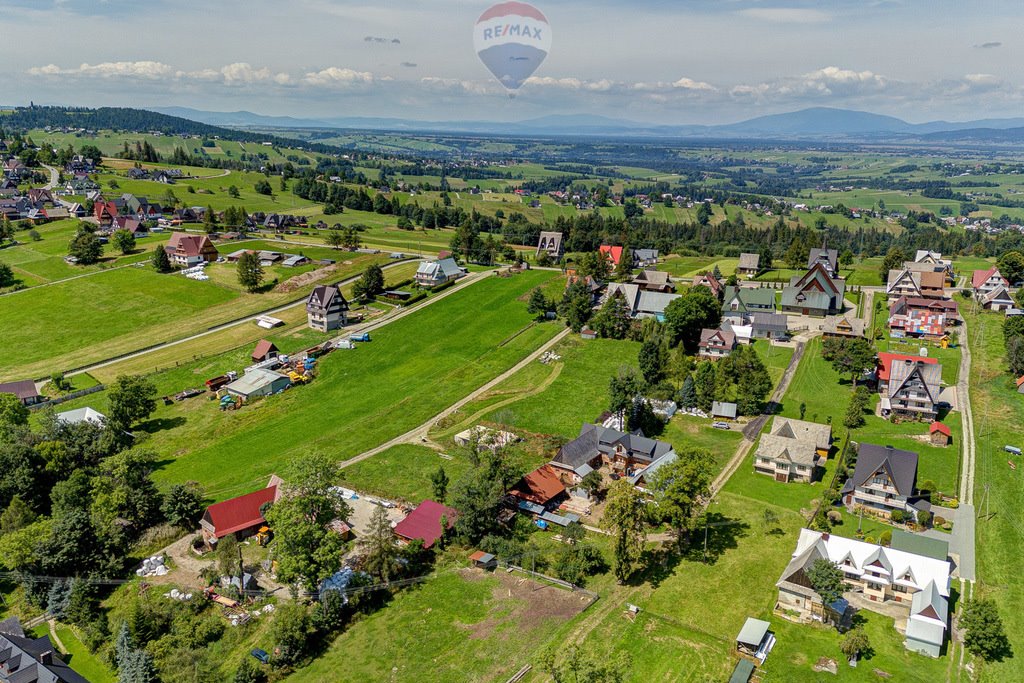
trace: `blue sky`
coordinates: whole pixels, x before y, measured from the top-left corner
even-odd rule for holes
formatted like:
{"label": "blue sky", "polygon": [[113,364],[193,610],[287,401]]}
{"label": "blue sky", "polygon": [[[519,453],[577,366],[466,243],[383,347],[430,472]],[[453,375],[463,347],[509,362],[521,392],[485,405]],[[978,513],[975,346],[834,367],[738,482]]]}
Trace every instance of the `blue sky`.
{"label": "blue sky", "polygon": [[847,107],[894,115],[916,122],[941,118],[960,120],[1024,114],[1024,44],[1017,35],[1024,21],[1024,3],[989,0],[836,0],[832,2],[733,0],[649,0],[625,2],[563,0],[533,3],[548,16],[553,37],[552,52],[513,102],[475,57],[471,33],[477,18],[491,3],[448,0],[277,0],[235,0],[152,2],[117,0],[0,0],[0,104],[44,103],[135,106],[179,106],[311,117],[388,116],[408,118],[516,120],[555,113],[589,113],[661,123],[725,123],[810,106]]}

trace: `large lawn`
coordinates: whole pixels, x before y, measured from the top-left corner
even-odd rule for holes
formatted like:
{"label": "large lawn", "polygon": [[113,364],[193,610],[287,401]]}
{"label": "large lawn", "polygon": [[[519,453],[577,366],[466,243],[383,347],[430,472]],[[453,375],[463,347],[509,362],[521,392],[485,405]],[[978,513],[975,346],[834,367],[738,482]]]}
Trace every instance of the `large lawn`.
{"label": "large lawn", "polygon": [[[1024,681],[1024,667],[1020,666],[1019,659],[1024,651],[1024,587],[1019,580],[1016,564],[1024,554],[1024,471],[1019,458],[1010,458],[1003,450],[1004,445],[1024,446],[1021,427],[1024,423],[1024,396],[1016,393],[1012,377],[1006,370],[1002,331],[1003,315],[988,313],[977,315],[965,310],[963,314],[968,324],[972,361],[970,383],[977,453],[974,499],[978,514],[976,543],[979,580],[975,594],[995,599],[1016,657],[1003,662],[986,665],[982,668],[982,680],[991,682]],[[1011,469],[1008,463],[1011,459],[1016,461],[1017,469]]]}
{"label": "large lawn", "polygon": [[468,460],[453,454],[443,455],[431,448],[413,444],[400,444],[374,456],[342,470],[340,484],[358,491],[392,499],[400,499],[416,505],[424,499],[434,497],[431,478],[440,468],[444,469],[449,481],[455,481],[471,467]]}
{"label": "large lawn", "polygon": [[296,683],[328,681],[390,681],[397,683],[429,680],[434,682],[505,681],[525,664],[536,661],[536,655],[551,640],[554,633],[587,604],[588,599],[551,586],[525,581],[501,571],[489,576],[476,570],[461,571],[445,569],[422,585],[404,589],[387,606],[352,625],[334,641],[325,654],[287,679]]}
{"label": "large lawn", "polygon": [[[284,286],[259,295],[242,292],[234,278],[233,267],[219,264],[211,268],[211,281],[198,282],[176,274],[159,275],[148,267],[117,269],[87,277],[0,297],[0,319],[4,320],[4,334],[0,336],[0,355],[11,360],[0,369],[0,379],[45,376],[158,343],[182,338],[228,321],[301,298],[307,290],[286,291]],[[324,278],[334,280],[357,274],[371,264],[388,261],[387,255],[357,255]]]}
{"label": "large lawn", "polygon": [[[559,324],[533,324],[522,300],[529,290],[552,275],[535,271],[511,279],[489,277],[373,333],[373,341],[353,351],[338,351],[322,359],[317,378],[310,384],[232,412],[219,413],[213,405],[198,398],[157,415],[171,428],[156,432],[149,443],[165,458],[156,476],[163,481],[199,480],[214,498],[223,499],[263,484],[268,475],[279,470],[290,459],[317,449],[339,460],[358,454],[415,427],[509,367],[559,331]],[[206,368],[207,375],[229,368]]]}

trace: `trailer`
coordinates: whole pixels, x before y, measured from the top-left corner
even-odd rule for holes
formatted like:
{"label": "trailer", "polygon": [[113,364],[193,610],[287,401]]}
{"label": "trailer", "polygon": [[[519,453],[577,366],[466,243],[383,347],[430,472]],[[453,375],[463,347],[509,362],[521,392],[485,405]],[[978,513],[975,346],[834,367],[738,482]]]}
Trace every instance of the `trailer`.
{"label": "trailer", "polygon": [[207,380],[205,384],[208,390],[212,392],[215,392],[224,386],[236,380],[237,378],[237,372],[233,371],[228,371],[227,373]]}

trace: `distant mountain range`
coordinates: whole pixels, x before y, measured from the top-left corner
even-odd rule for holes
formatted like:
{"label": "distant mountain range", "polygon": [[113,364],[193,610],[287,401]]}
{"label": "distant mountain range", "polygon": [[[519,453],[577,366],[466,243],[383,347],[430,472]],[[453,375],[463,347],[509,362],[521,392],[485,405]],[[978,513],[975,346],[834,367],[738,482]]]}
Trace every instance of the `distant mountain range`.
{"label": "distant mountain range", "polygon": [[375,117],[347,117],[308,119],[283,116],[266,116],[246,111],[215,112],[179,107],[154,107],[154,111],[211,125],[241,128],[345,129],[419,132],[532,135],[567,135],[641,137],[720,138],[825,139],[866,140],[897,139],[945,142],[1015,143],[1024,142],[1024,118],[986,119],[962,122],[937,121],[913,124],[894,117],[853,110],[819,107],[787,113],[763,116],[732,124],[716,125],[658,125],[594,115],[552,115],[515,122],[473,121],[427,121],[410,119]]}

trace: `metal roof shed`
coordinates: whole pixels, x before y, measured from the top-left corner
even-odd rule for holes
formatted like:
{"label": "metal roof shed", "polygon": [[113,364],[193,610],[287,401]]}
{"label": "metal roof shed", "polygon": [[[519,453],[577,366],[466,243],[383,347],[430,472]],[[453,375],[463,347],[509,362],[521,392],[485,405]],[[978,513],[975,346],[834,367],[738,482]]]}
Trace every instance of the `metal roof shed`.
{"label": "metal roof shed", "polygon": [[270,395],[286,389],[291,383],[288,376],[266,369],[258,368],[247,373],[240,378],[224,387],[229,393],[246,400],[253,398]]}
{"label": "metal roof shed", "polygon": [[768,632],[770,626],[769,622],[753,618],[748,618],[736,639],[738,649],[745,649],[756,653]]}

